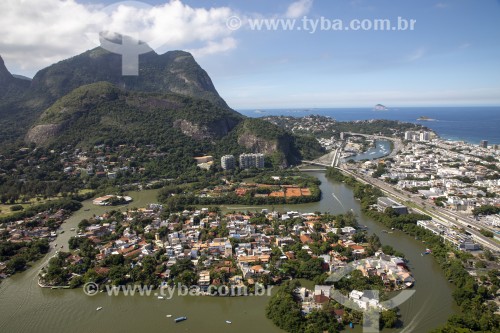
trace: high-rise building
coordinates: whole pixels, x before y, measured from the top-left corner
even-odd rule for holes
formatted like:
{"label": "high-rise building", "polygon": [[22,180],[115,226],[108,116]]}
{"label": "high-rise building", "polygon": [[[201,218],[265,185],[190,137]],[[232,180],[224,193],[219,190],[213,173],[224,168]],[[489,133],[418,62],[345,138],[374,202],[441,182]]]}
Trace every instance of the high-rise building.
{"label": "high-rise building", "polygon": [[424,132],[420,132],[419,137],[419,141],[429,141],[430,137],[430,133],[426,131],[422,131]]}
{"label": "high-rise building", "polygon": [[243,169],[248,169],[253,167],[258,168],[264,168],[264,155],[259,153],[257,154],[241,154],[239,157],[240,168]]}
{"label": "high-rise building", "polygon": [[264,168],[265,161],[264,156],[263,154],[255,154],[256,156],[256,160],[255,164],[256,168]]}
{"label": "high-rise building", "polygon": [[488,141],[486,140],[481,140],[480,145],[480,147],[485,148],[489,147],[488,146]]}
{"label": "high-rise building", "polygon": [[344,140],[345,138],[345,134],[346,133],[342,132],[340,134],[340,140]]}
{"label": "high-rise building", "polygon": [[406,131],[404,135],[404,139],[407,140],[411,141],[413,138],[414,132],[410,131]]}
{"label": "high-rise building", "polygon": [[224,170],[229,170],[234,169],[235,165],[235,157],[232,155],[224,155],[221,159],[221,165]]}

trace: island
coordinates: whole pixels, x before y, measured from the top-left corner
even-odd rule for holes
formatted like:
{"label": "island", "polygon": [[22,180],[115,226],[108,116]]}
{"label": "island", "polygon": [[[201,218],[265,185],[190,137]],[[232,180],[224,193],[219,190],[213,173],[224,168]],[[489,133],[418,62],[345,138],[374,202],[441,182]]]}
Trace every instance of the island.
{"label": "island", "polygon": [[434,121],[437,119],[433,119],[426,116],[422,116],[418,118],[417,117],[417,121]]}
{"label": "island", "polygon": [[374,107],[374,111],[385,111],[390,110],[387,107],[381,104],[376,104]]}
{"label": "island", "polygon": [[104,195],[106,196],[99,197],[94,199],[93,202],[94,205],[103,206],[112,206],[125,204],[129,203],[133,200],[131,197],[127,196],[109,195]]}

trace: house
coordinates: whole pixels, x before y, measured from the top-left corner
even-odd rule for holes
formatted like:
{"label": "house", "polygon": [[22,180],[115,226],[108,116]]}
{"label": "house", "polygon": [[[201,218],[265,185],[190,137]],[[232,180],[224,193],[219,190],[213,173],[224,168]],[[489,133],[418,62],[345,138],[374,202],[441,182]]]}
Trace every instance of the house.
{"label": "house", "polygon": [[403,215],[408,214],[408,210],[407,207],[387,197],[379,197],[377,200],[377,207],[378,211],[383,212],[385,212],[386,209],[390,207],[399,215]]}
{"label": "house", "polygon": [[382,307],[379,302],[378,298],[373,297],[373,295],[368,295],[368,293],[366,292],[356,290],[352,290],[349,295],[349,299],[352,301],[361,308],[361,309],[366,310],[369,308],[382,308]]}
{"label": "house", "polygon": [[309,244],[314,242],[312,238],[308,235],[307,234],[303,234],[301,235],[300,236],[300,241],[304,244]]}
{"label": "house", "polygon": [[317,295],[323,295],[330,299],[331,295],[332,286],[324,285],[315,285],[314,293],[315,297]]}

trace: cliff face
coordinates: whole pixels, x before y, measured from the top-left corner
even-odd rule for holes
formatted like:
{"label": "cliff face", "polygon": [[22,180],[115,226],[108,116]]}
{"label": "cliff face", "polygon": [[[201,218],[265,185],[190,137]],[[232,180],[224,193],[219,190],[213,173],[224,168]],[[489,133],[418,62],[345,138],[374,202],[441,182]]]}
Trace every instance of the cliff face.
{"label": "cliff face", "polygon": [[282,139],[270,140],[257,137],[255,134],[249,133],[242,133],[238,138],[238,144],[248,149],[249,151],[259,153],[267,154],[271,154],[277,152],[280,146],[286,146],[280,141],[284,141]]}
{"label": "cliff face", "polygon": [[44,145],[51,141],[51,140],[59,135],[64,127],[64,124],[41,124],[37,125],[30,129],[25,138],[27,142],[32,142],[38,145]]}
{"label": "cliff face", "polygon": [[285,131],[275,125],[260,119],[246,119],[239,128],[237,140],[238,144],[244,147],[249,151],[273,156],[278,164],[285,166],[296,163],[300,158],[300,154],[296,147],[294,137]]}
{"label": "cliff face", "polygon": [[203,125],[197,124],[185,119],[179,119],[174,121],[173,126],[179,129],[185,135],[199,141],[203,140],[207,140],[212,141],[216,139],[219,139],[227,135],[238,123],[238,119],[228,119],[219,119],[207,125]]}

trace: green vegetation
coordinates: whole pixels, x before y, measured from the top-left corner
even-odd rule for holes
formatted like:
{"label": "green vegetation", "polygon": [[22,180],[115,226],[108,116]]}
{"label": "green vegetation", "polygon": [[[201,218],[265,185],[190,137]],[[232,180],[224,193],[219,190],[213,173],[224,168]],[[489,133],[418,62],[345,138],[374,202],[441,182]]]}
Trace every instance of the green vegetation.
{"label": "green vegetation", "polygon": [[493,232],[489,231],[490,230],[481,229],[480,232],[483,236],[491,238],[493,238],[494,235]]}
{"label": "green vegetation", "polygon": [[[287,171],[275,171],[265,170],[258,173],[253,179],[252,183],[261,185],[244,185],[237,181],[228,184],[215,175],[210,179],[177,186],[171,185],[164,187],[159,193],[158,200],[164,204],[166,209],[170,211],[179,211],[191,206],[200,205],[206,206],[226,204],[258,205],[271,204],[282,204],[286,203],[293,204],[319,201],[321,198],[321,192],[319,188],[320,182],[315,178],[302,173],[298,173]],[[275,191],[283,193],[287,185],[293,185],[300,188],[306,188],[310,190],[310,195],[297,196],[270,196],[269,194]],[[235,191],[239,189],[244,189],[244,194],[238,195]],[[271,176],[279,176],[281,180],[274,180]]]}
{"label": "green vegetation", "polygon": [[477,207],[473,209],[473,214],[474,216],[483,215],[491,215],[500,214],[500,207],[498,207],[490,205],[482,205],[484,206]]}
{"label": "green vegetation", "polygon": [[28,208],[23,210],[4,217],[0,217],[0,224],[15,221],[34,216],[38,213],[45,211],[62,209],[67,210],[72,212],[77,210],[81,208],[82,204],[78,201],[70,198],[66,198],[57,200],[34,206]]}
{"label": "green vegetation", "polygon": [[0,241],[0,262],[7,262],[6,273],[11,274],[24,270],[29,263],[37,260],[47,253],[50,247],[47,239],[40,239],[30,242],[16,242],[16,243],[5,241]]}
{"label": "green vegetation", "polygon": [[[70,145],[88,148],[103,143],[114,146],[122,144],[133,144],[140,145],[155,144],[161,146],[168,145],[164,148],[181,148],[181,143],[189,146],[189,142],[179,129],[176,120],[186,120],[195,126],[192,131],[194,136],[203,134],[215,138],[220,137],[229,132],[243,117],[231,110],[218,107],[205,100],[173,94],[144,93],[124,91],[107,82],[99,82],[93,84],[81,86],[59,100],[42,114],[38,123],[28,134],[28,139],[35,142],[57,147],[63,141],[65,146]],[[42,125],[53,127],[47,134]],[[194,146],[191,151],[197,151]]]}
{"label": "green vegetation", "polygon": [[304,317],[301,312],[301,308],[296,295],[295,290],[300,287],[300,281],[294,280],[285,282],[275,295],[273,295],[266,308],[266,316],[278,327],[288,332],[296,333],[309,332],[307,333],[338,332],[341,328],[341,326],[328,310],[323,310],[315,311]]}

